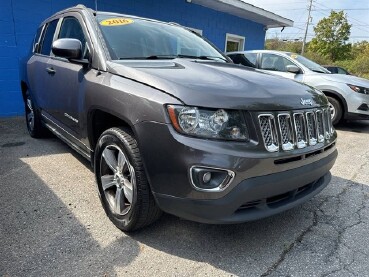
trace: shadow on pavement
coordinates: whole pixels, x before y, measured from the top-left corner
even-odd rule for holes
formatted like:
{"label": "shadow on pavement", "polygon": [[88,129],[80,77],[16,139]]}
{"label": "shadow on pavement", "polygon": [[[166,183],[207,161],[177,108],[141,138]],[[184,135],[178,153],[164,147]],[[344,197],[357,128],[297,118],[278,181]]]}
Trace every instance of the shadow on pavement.
{"label": "shadow on pavement", "polygon": [[[80,203],[67,204],[60,199],[50,187],[64,176],[53,176],[51,171],[49,178],[50,182],[46,183],[35,172],[33,167],[38,168],[42,166],[42,162],[50,156],[60,157],[60,165],[65,166],[61,154],[72,152],[68,147],[58,140],[53,138],[41,140],[34,140],[23,134],[25,130],[20,122],[16,121],[21,127],[7,126],[4,121],[0,121],[0,134],[2,141],[0,145],[0,223],[0,276],[107,276],[115,275],[115,266],[122,267],[132,262],[138,254],[139,248],[137,242],[126,236],[118,236],[105,246],[101,246],[92,236],[88,226],[83,225],[73,213],[73,206]],[[31,165],[25,162],[32,159]],[[53,171],[52,164],[49,169]],[[48,164],[43,165],[47,168]]]}
{"label": "shadow on pavement", "polygon": [[369,134],[369,120],[360,120],[356,121],[344,121],[335,126],[336,129],[342,131],[349,131],[358,133],[362,133]]}

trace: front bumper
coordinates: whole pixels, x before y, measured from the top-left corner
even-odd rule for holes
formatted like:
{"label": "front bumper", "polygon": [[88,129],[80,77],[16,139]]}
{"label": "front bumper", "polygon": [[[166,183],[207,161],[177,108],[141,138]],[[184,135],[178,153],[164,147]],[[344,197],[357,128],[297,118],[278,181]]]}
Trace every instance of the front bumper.
{"label": "front bumper", "polygon": [[[134,126],[144,164],[151,188],[159,207],[166,212],[195,221],[211,223],[232,223],[248,221],[278,213],[297,205],[305,201],[321,191],[329,183],[330,177],[329,170],[333,165],[337,156],[337,151],[335,147],[336,134],[332,135],[331,140],[303,149],[296,149],[290,152],[278,152],[270,153],[265,150],[264,146],[254,141],[248,143],[207,140],[188,137],[176,133],[170,125],[151,122],[143,122]],[[193,165],[227,169],[236,173],[233,181],[224,191],[216,192],[197,191],[190,183],[189,170]]]}
{"label": "front bumper", "polygon": [[345,116],[345,119],[352,119],[350,120],[359,119],[369,119],[369,111],[365,107],[369,105],[369,95],[367,95],[351,91],[347,94],[346,98],[347,108],[347,112]]}
{"label": "front bumper", "polygon": [[[220,199],[210,200],[188,199],[159,194],[154,194],[161,209],[166,212],[176,215],[183,218],[204,223],[221,224],[239,223],[255,220],[273,215],[292,208],[303,203],[316,195],[328,185],[331,179],[331,175],[328,170],[332,167],[337,156],[337,151],[334,151],[331,155],[320,161],[300,168],[270,175],[252,178],[244,181],[239,184],[228,194]],[[311,176],[320,176],[317,180],[307,183],[304,180],[311,180]]]}

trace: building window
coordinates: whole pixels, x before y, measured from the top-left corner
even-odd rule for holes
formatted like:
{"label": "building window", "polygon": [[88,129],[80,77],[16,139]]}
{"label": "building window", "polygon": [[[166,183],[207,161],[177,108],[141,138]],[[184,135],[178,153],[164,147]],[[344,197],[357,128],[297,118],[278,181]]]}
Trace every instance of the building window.
{"label": "building window", "polygon": [[227,32],[226,37],[225,52],[238,51],[242,51],[244,50],[245,42],[245,37],[240,36],[232,34],[228,34]]}

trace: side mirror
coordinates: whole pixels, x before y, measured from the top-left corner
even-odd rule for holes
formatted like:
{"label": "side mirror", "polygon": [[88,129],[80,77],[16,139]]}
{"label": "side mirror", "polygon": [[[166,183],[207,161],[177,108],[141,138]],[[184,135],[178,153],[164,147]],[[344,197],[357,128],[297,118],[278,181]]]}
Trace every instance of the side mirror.
{"label": "side mirror", "polygon": [[301,72],[300,68],[294,65],[288,65],[286,66],[287,72],[288,72],[296,74],[301,73]]}
{"label": "side mirror", "polygon": [[72,59],[81,59],[82,57],[82,45],[80,41],[76,39],[68,38],[63,38],[57,40],[53,42],[52,47],[52,51],[56,56],[65,58],[69,60]]}

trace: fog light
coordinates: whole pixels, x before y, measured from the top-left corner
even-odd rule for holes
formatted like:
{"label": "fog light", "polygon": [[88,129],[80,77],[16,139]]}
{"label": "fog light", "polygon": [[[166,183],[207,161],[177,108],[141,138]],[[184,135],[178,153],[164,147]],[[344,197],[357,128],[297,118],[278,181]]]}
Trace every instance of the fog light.
{"label": "fog light", "polygon": [[211,179],[212,176],[210,172],[206,172],[203,176],[203,181],[204,183],[208,183]]}
{"label": "fog light", "polygon": [[232,181],[235,175],[232,171],[224,169],[217,168],[213,168],[201,166],[194,166],[190,168],[190,173],[191,183],[196,190],[203,191],[221,191],[228,187]]}

